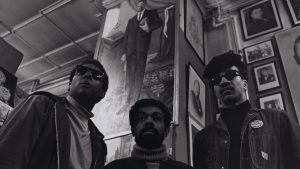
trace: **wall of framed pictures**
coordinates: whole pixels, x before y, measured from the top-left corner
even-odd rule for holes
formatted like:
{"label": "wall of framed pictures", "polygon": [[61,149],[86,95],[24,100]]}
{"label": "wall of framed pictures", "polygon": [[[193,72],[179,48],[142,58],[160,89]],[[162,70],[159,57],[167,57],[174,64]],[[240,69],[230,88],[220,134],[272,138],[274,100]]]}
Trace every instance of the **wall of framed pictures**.
{"label": "wall of framed pictures", "polygon": [[[234,19],[219,27],[213,27],[206,22],[205,13],[197,0],[179,0],[175,6],[175,38],[174,56],[171,61],[174,62],[173,69],[165,66],[161,71],[149,70],[146,79],[145,84],[150,86],[154,85],[153,91],[160,91],[160,86],[151,82],[151,78],[157,75],[171,72],[173,79],[172,87],[170,93],[174,94],[172,102],[176,113],[176,123],[173,127],[168,138],[168,143],[175,158],[177,160],[192,164],[190,151],[194,134],[206,126],[216,121],[216,115],[213,113],[217,111],[218,105],[217,100],[212,92],[209,88],[208,82],[202,77],[205,66],[208,62],[215,54],[219,54],[231,49],[242,54],[249,71],[249,97],[255,107],[262,108],[274,108],[283,109],[290,113],[296,117],[296,112],[288,81],[284,67],[282,63],[283,54],[279,51],[280,47],[274,35],[285,29],[298,26],[298,20],[293,4],[296,1],[290,0],[268,0],[256,1],[233,11]],[[110,136],[106,141],[116,150],[117,154],[110,154],[110,159],[122,156],[127,156],[132,143],[132,139],[129,133],[115,137]],[[257,11],[261,8],[269,13],[265,18],[271,20],[264,26],[257,30],[253,31],[248,20],[253,10]],[[116,133],[118,134],[129,130],[129,124],[121,124],[118,131],[112,128],[113,132],[109,131],[104,134]],[[193,101],[192,91],[197,93],[198,88],[202,95],[196,99],[200,101]],[[121,109],[123,102],[115,104]],[[122,111],[116,111],[115,115],[122,115]],[[118,69],[124,70],[120,63]],[[127,120],[127,117],[123,116],[121,120]],[[153,96],[161,95],[154,92]],[[115,55],[109,53],[112,59]],[[149,57],[155,57],[155,55],[149,55]],[[220,47],[221,43],[226,43]],[[289,1],[292,5],[288,5]],[[203,22],[195,22],[199,20]],[[223,36],[223,39],[218,39]]]}
{"label": "wall of framed pictures", "polygon": [[[279,42],[277,36],[281,32],[287,31],[293,27],[297,27],[299,23],[299,18],[297,18],[297,13],[296,8],[299,9],[299,2],[292,0],[265,0],[261,1],[257,1],[242,7],[238,10],[240,18],[241,38],[240,36],[242,52],[244,56],[244,60],[248,67],[249,75],[249,94],[250,100],[254,100],[253,104],[259,108],[274,108],[283,109],[297,119],[300,120],[300,112],[297,112],[298,103],[297,99],[292,98],[293,93],[297,93],[294,88],[290,88],[290,81],[295,81],[295,78],[291,78],[287,76],[283,61],[286,60],[287,55],[281,52],[283,43]],[[250,30],[251,28],[248,18],[257,19],[260,17],[267,23],[263,24],[262,22],[256,21],[257,28]],[[290,51],[293,52],[293,44],[296,37],[290,42],[286,41],[285,45],[289,44],[292,46]]]}

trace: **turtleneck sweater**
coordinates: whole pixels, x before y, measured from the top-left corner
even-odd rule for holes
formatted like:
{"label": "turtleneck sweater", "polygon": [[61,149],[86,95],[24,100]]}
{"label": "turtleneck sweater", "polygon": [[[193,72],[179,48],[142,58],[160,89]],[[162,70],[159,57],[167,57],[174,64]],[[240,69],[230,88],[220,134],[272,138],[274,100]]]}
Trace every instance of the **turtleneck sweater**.
{"label": "turtleneck sweater", "polygon": [[244,120],[247,114],[251,107],[251,106],[248,100],[235,107],[221,109],[221,117],[224,121],[227,127],[230,137],[230,144],[229,159],[228,168],[233,169],[240,169],[240,154],[241,140],[240,135],[241,137],[241,131]]}
{"label": "turtleneck sweater", "polygon": [[159,169],[160,161],[164,161],[168,159],[168,155],[166,151],[166,147],[167,146],[163,145],[161,147],[154,149],[146,149],[141,147],[137,145],[134,145],[133,150],[131,154],[132,158],[140,160],[144,160],[146,165],[147,169]]}

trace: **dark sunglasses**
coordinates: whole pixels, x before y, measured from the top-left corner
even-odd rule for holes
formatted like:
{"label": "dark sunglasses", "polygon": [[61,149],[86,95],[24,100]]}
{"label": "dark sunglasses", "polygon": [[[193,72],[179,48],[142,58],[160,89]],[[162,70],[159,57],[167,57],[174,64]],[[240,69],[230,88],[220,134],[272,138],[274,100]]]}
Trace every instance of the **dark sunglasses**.
{"label": "dark sunglasses", "polygon": [[90,68],[83,66],[79,65],[77,66],[76,66],[75,70],[75,74],[79,76],[81,76],[87,73],[87,72],[91,72],[92,78],[99,81],[103,78],[104,74],[104,72],[94,70]]}
{"label": "dark sunglasses", "polygon": [[240,73],[238,71],[234,70],[228,70],[221,74],[219,74],[213,78],[209,80],[210,85],[215,86],[215,85],[219,85],[222,80],[223,76],[224,77],[228,80],[230,81],[236,77],[236,76],[240,76]]}

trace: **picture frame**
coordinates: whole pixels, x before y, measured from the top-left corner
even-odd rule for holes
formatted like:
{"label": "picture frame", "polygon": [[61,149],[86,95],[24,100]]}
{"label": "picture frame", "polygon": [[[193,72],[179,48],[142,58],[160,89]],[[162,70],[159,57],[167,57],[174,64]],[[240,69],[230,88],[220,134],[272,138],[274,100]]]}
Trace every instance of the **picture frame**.
{"label": "picture frame", "polygon": [[204,40],[203,21],[203,15],[201,10],[197,4],[195,0],[185,0],[185,37],[188,42],[199,58],[202,63],[205,64],[205,59],[204,44]]}
{"label": "picture frame", "polygon": [[269,40],[247,47],[245,47],[244,50],[245,60],[247,64],[249,64],[266,59],[275,56],[273,46],[271,40]]}
{"label": "picture frame", "polygon": [[269,95],[262,97],[259,98],[259,104],[261,109],[274,109],[285,110],[284,102],[282,97],[282,93],[280,92],[278,93],[277,93]]}
{"label": "picture frame", "polygon": [[291,18],[294,25],[296,25],[300,24],[300,1],[298,0],[285,0],[287,8],[289,12],[287,13],[289,13]]}
{"label": "picture frame", "polygon": [[206,109],[205,104],[206,92],[206,88],[205,84],[199,75],[196,71],[191,64],[189,64],[188,69],[188,92],[187,90],[188,98],[188,110],[189,114],[199,121],[199,122],[204,128],[205,124],[205,115]]}
{"label": "picture frame", "polygon": [[118,159],[130,157],[131,155],[131,151],[133,150],[133,146],[135,143],[134,138],[131,133],[131,131],[127,131],[112,135],[105,137],[105,139],[104,140],[107,146],[107,150],[111,150],[107,152],[106,160],[106,164]]}
{"label": "picture frame", "polygon": [[246,40],[276,31],[282,29],[282,25],[278,12],[276,5],[274,0],[262,0],[242,8],[239,10],[240,14],[241,22],[243,30],[243,34],[245,39]]}
{"label": "picture frame", "polygon": [[256,83],[257,89],[259,92],[274,88],[280,86],[277,70],[275,62],[271,62],[269,63],[255,67],[253,69],[255,76]]}
{"label": "picture frame", "polygon": [[275,38],[278,48],[280,56],[288,86],[292,100],[292,106],[293,104],[298,118],[298,122],[300,123],[300,104],[296,104],[300,102],[299,78],[300,68],[300,55],[299,51],[300,43],[300,27],[298,26],[293,28],[292,28],[281,32],[277,34],[275,34]]}
{"label": "picture frame", "polygon": [[199,124],[200,123],[196,121],[198,120],[195,120],[192,116],[188,116],[188,132],[189,148],[189,163],[192,167],[193,165],[193,141],[197,133],[203,129],[204,127]]}

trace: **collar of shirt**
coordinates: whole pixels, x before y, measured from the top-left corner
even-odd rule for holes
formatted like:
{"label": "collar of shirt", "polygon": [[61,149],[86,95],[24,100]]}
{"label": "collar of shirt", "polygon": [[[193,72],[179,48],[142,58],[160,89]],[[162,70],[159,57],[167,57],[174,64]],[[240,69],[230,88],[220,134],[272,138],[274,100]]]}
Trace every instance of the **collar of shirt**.
{"label": "collar of shirt", "polygon": [[71,105],[72,106],[76,109],[79,115],[83,118],[88,120],[90,118],[94,116],[93,113],[92,113],[84,108],[83,106],[78,103],[75,99],[68,95],[66,98],[67,100]]}
{"label": "collar of shirt", "polygon": [[145,10],[145,8],[140,12],[138,12],[137,19],[140,20],[142,19],[143,14]]}

